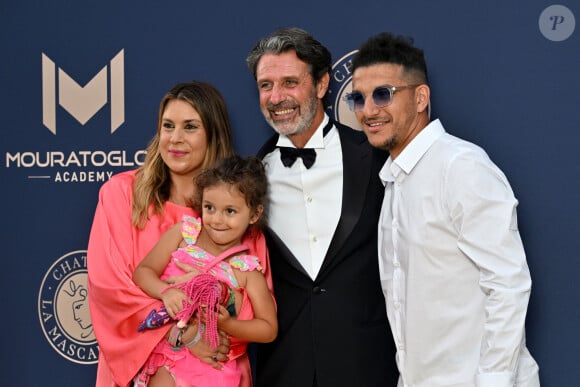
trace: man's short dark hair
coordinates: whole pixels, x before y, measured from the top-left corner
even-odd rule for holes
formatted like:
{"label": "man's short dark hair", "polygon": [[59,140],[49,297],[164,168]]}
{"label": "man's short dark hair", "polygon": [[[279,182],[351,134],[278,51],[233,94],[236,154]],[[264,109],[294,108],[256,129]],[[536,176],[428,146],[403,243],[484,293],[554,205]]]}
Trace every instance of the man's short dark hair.
{"label": "man's short dark hair", "polygon": [[354,72],[357,68],[386,63],[400,65],[403,67],[405,75],[410,76],[417,83],[423,83],[428,84],[428,79],[427,68],[424,56],[423,50],[415,47],[413,38],[399,35],[394,35],[387,32],[383,32],[371,37],[364,43],[359,48],[352,62],[352,71]]}

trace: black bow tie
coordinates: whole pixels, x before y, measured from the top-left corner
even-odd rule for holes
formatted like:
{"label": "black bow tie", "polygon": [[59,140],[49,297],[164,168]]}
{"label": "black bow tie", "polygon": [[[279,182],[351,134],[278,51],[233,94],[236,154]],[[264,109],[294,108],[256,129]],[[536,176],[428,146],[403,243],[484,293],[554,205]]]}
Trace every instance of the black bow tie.
{"label": "black bow tie", "polygon": [[[283,147],[279,146],[280,151],[281,155],[281,161],[285,167],[291,167],[299,156],[302,158],[304,166],[308,169],[314,164],[316,157],[316,151],[311,148],[301,148]],[[332,120],[329,120],[325,127],[323,129],[323,135],[325,136],[329,132],[333,125]]]}
{"label": "black bow tie", "polygon": [[299,156],[302,158],[304,166],[308,169],[314,164],[316,157],[316,151],[311,148],[303,149],[305,148],[279,147],[281,155],[281,161],[285,167],[291,167]]}

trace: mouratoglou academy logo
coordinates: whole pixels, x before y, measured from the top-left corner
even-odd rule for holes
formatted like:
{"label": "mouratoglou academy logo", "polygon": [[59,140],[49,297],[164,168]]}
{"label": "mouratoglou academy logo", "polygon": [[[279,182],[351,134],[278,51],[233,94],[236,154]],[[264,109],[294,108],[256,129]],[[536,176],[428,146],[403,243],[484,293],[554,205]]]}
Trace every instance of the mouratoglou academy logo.
{"label": "mouratoglou academy logo", "polygon": [[89,311],[87,281],[86,251],[73,251],[57,259],[45,274],[40,289],[38,300],[38,313],[41,326],[47,341],[57,353],[72,362],[83,364],[96,364],[99,351],[94,333]]}
{"label": "mouratoglou academy logo", "polygon": [[343,97],[352,90],[352,59],[358,50],[354,50],[341,58],[333,65],[328,94],[328,104],[326,108],[327,114],[335,120],[354,129],[361,130],[360,126],[356,119],[354,112],[350,111]]}
{"label": "mouratoglou academy logo", "polygon": [[[79,123],[84,126],[91,119],[108,103],[110,107],[110,126],[105,133],[109,136],[117,131],[125,121],[125,98],[124,73],[125,50],[121,48],[108,63],[102,68],[82,87],[44,52],[41,56],[42,76],[42,123],[55,137],[54,142],[59,148],[39,151],[33,148],[21,150],[8,150],[5,155],[5,167],[26,170],[28,179],[41,180],[51,180],[56,183],[101,183],[111,178],[117,168],[132,168],[142,165],[147,151],[142,149],[131,151],[124,149],[79,149],[71,142],[68,148],[62,145],[61,138],[57,138],[57,132],[62,132],[57,126],[57,107],[61,107]],[[93,69],[93,64],[88,64],[89,68]]]}
{"label": "mouratoglou academy logo", "polygon": [[[108,81],[107,66],[103,67],[85,86],[81,86],[59,66],[57,74],[55,64],[46,54],[42,53],[42,84],[43,106],[43,124],[55,135],[57,130],[56,121],[56,102],[57,96],[55,79],[58,79],[58,97],[59,105],[75,118],[83,125],[99,111],[107,102],[107,87]],[[124,50],[120,50],[110,62],[110,105],[111,125],[110,129],[112,134],[124,121]]]}

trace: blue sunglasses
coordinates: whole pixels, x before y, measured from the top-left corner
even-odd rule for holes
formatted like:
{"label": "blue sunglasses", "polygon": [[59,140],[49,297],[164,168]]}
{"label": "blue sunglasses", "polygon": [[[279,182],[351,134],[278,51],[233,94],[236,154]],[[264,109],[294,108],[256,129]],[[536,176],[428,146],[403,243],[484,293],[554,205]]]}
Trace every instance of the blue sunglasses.
{"label": "blue sunglasses", "polygon": [[[413,88],[418,86],[421,84],[411,84],[413,85],[399,86],[383,85],[374,89],[372,93],[372,99],[374,104],[378,107],[385,107],[392,103],[394,93],[401,90]],[[355,112],[363,110],[366,97],[361,92],[355,91],[356,92],[349,93],[343,97],[344,100],[347,104],[350,110]]]}

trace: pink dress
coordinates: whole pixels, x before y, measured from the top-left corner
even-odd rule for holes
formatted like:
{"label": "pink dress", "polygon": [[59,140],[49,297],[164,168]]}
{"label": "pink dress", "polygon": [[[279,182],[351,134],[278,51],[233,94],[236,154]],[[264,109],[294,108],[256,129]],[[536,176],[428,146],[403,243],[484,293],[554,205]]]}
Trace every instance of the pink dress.
{"label": "pink dress", "polygon": [[[229,361],[221,363],[223,368],[218,370],[199,360],[186,347],[175,351],[166,339],[162,339],[153,351],[142,372],[139,376],[140,382],[139,386],[146,385],[147,376],[155,373],[159,367],[165,366],[174,377],[176,387],[239,387],[242,376],[241,371],[238,367],[236,359],[246,352],[246,343],[232,341],[229,354]],[[202,273],[208,273],[237,290],[243,292],[239,285],[234,273],[234,268],[242,271],[263,270],[258,258],[254,256],[245,254],[236,254],[249,250],[244,244],[230,248],[216,257],[196,245],[197,238],[201,230],[201,219],[185,215],[182,220],[182,235],[187,245],[174,252],[171,256],[181,262],[197,267]],[[161,277],[163,279],[172,276],[184,274],[171,259]],[[239,314],[238,319],[253,319],[253,311],[250,304],[245,309],[243,316]],[[244,296],[244,302],[248,303],[247,296]]]}
{"label": "pink dress", "polygon": [[[181,220],[184,214],[196,215],[192,209],[168,202],[164,203],[164,213],[151,215],[144,228],[140,229],[131,224],[132,197],[135,170],[117,174],[101,186],[89,240],[87,256],[89,299],[92,323],[99,346],[99,354],[96,387],[127,387],[140,370],[152,351],[171,327],[170,325],[145,332],[139,332],[135,329],[153,308],[158,308],[160,303],[143,292],[132,280],[132,275],[135,268],[151,249],[165,231]],[[269,271],[267,251],[263,234],[254,233],[244,236],[243,243],[250,247],[249,252],[261,259],[261,266],[265,269],[268,286],[272,289],[271,275]],[[238,358],[238,368],[243,371],[242,387],[252,386],[250,365],[246,354]],[[239,314],[244,317],[249,301],[247,305],[243,304]],[[237,347],[239,342],[232,338],[232,347]]]}

